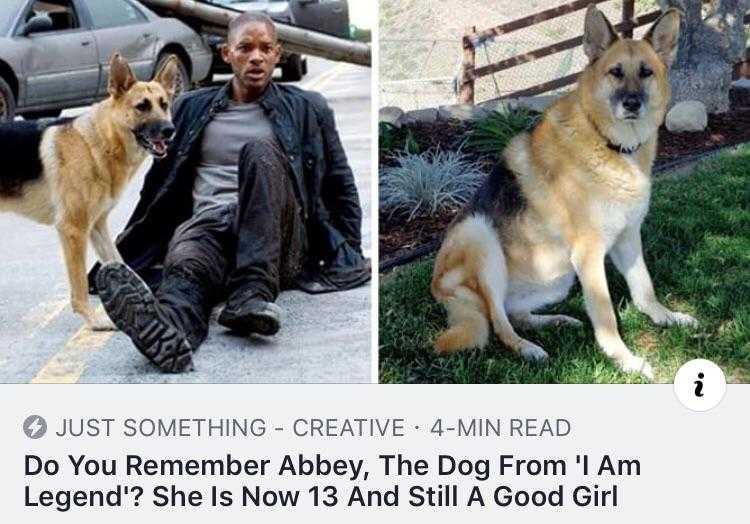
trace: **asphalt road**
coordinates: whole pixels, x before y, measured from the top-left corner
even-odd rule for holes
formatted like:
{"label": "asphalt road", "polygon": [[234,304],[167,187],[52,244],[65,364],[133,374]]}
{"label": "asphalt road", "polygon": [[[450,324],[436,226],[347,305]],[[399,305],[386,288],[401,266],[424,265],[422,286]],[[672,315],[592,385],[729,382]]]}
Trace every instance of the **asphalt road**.
{"label": "asphalt road", "polygon": [[[55,230],[11,214],[2,214],[0,220],[0,383],[153,383],[196,382],[200,383],[367,382],[371,381],[370,287],[328,295],[312,296],[296,291],[282,293],[278,302],[285,311],[281,332],[272,339],[231,337],[218,324],[212,324],[210,337],[194,357],[196,371],[181,375],[164,375],[154,368],[133,348],[128,338],[120,332],[93,333],[82,327],[82,322],[69,306],[67,279]],[[372,243],[370,224],[371,138],[370,127],[370,69],[310,58],[309,73],[299,84],[304,88],[322,92],[333,107],[344,146],[356,176],[365,215],[364,246],[369,256]],[[119,233],[136,203],[146,165],[129,187],[110,217],[110,227],[114,234]],[[70,116],[82,112],[86,108],[67,111]],[[88,254],[93,264],[93,253]]]}

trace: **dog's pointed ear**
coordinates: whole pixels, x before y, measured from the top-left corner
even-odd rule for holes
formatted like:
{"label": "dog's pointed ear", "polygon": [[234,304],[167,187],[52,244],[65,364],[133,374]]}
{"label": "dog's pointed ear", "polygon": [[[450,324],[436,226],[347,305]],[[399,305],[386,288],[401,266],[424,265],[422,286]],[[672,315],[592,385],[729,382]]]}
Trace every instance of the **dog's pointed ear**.
{"label": "dog's pointed ear", "polygon": [[178,59],[176,56],[172,55],[163,65],[154,77],[154,81],[158,82],[167,92],[170,98],[173,98],[176,91],[178,74],[179,74],[178,67]]}
{"label": "dog's pointed ear", "polygon": [[583,45],[585,53],[589,59],[591,64],[595,61],[615,42],[619,40],[619,36],[616,32],[611,24],[604,14],[596,8],[595,4],[590,4],[586,11],[584,27]]}
{"label": "dog's pointed ear", "polygon": [[111,58],[110,63],[108,89],[109,94],[116,98],[128,91],[137,81],[137,80],[126,60],[125,60],[119,53],[115,53]]}
{"label": "dog's pointed ear", "polygon": [[651,45],[668,69],[672,64],[677,54],[681,19],[684,14],[678,9],[674,8],[670,8],[661,15],[647,32],[643,39]]}

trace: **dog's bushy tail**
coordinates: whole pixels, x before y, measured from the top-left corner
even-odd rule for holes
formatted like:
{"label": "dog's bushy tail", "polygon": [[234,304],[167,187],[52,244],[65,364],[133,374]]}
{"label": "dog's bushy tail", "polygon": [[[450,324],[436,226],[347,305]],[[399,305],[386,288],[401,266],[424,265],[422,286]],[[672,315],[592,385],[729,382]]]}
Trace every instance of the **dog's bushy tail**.
{"label": "dog's bushy tail", "polygon": [[439,334],[435,342],[435,350],[440,354],[448,354],[476,347],[483,347],[489,339],[489,323],[485,315],[472,304],[458,299],[451,299],[444,304],[448,312],[448,322],[449,328]]}
{"label": "dog's bushy tail", "polygon": [[[431,287],[432,295],[446,308],[448,316],[448,329],[439,334],[435,343],[435,350],[442,355],[462,350],[486,345],[489,338],[492,299],[501,301],[505,291],[498,288],[498,275],[488,281],[488,274],[505,268],[504,258],[500,244],[489,217],[482,214],[473,214],[455,224],[449,232],[437,256]],[[500,284],[504,288],[505,278],[501,277]]]}

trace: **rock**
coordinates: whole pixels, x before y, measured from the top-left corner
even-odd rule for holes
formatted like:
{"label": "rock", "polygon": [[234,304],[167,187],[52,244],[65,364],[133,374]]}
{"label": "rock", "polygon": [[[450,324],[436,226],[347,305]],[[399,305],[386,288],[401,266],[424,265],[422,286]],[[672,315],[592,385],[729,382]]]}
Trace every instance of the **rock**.
{"label": "rock", "polygon": [[677,103],[668,113],[666,117],[666,127],[670,132],[703,131],[707,125],[707,114],[706,107],[703,102],[692,100],[694,101],[685,101]]}
{"label": "rock", "polygon": [[492,100],[480,104],[481,107],[488,112],[497,111],[501,112],[520,107],[533,111],[541,113],[560,98],[564,93],[531,97],[522,97],[515,99]]}
{"label": "rock", "polygon": [[685,15],[681,24],[679,47],[676,58],[669,75],[672,89],[672,104],[690,100],[703,102],[709,114],[729,111],[729,93],[733,65],[744,56],[746,45],[746,38],[743,23],[743,19],[746,8],[746,0],[722,0],[718,2],[711,2],[711,8],[704,12],[701,0],[660,0],[661,9],[672,6],[680,8]]}
{"label": "rock", "polygon": [[708,113],[722,113],[729,110],[729,98],[728,94],[731,84],[731,68],[720,63],[708,63],[704,62],[685,69],[672,69],[669,74],[671,87],[671,104],[675,105],[685,101],[699,101],[703,103]]}
{"label": "rock", "polygon": [[542,113],[551,105],[559,99],[561,95],[542,95],[544,96],[524,97],[510,100],[511,107],[522,107],[537,112]]}
{"label": "rock", "polygon": [[386,123],[394,125],[396,127],[401,127],[401,119],[405,113],[401,108],[393,106],[388,106],[380,109],[379,112],[379,123]]}
{"label": "rock", "polygon": [[506,111],[511,108],[511,103],[506,99],[500,100],[496,99],[479,103],[479,106],[488,113],[495,112],[501,112]]}
{"label": "rock", "polygon": [[401,125],[406,124],[419,122],[432,123],[438,119],[438,108],[429,108],[427,109],[423,109],[406,112],[401,118],[400,121]]}
{"label": "rock", "polygon": [[479,106],[468,104],[460,104],[456,105],[440,106],[438,110],[438,118],[442,120],[450,120],[469,121],[478,119],[486,115],[487,111],[483,108]]}
{"label": "rock", "polygon": [[733,83],[729,93],[730,97],[730,105],[734,108],[750,108],[750,79],[739,79]]}

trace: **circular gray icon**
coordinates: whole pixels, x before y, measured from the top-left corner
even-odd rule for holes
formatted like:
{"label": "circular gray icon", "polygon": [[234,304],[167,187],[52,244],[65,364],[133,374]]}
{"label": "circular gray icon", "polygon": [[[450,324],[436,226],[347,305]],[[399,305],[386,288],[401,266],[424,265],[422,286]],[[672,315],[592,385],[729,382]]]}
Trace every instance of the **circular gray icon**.
{"label": "circular gray icon", "polygon": [[23,424],[23,430],[27,437],[31,439],[38,439],[44,436],[47,431],[47,422],[42,416],[32,415],[26,418]]}

